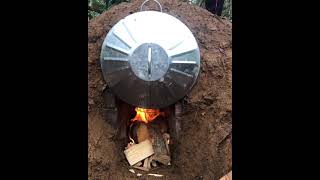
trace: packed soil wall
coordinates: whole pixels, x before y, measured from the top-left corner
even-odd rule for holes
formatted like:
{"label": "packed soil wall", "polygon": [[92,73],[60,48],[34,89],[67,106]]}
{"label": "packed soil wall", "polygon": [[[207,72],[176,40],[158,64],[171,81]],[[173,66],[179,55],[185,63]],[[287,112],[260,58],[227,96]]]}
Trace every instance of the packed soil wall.
{"label": "packed soil wall", "polygon": [[[202,8],[179,1],[175,0],[160,0],[164,12],[176,17],[188,26],[194,35],[199,45],[201,54],[201,68],[198,80],[191,92],[185,99],[185,107],[181,122],[181,136],[179,141],[174,142],[176,147],[173,159],[172,166],[165,168],[155,170],[154,173],[159,173],[165,175],[164,179],[184,180],[195,179],[218,179],[229,172],[232,168],[232,58],[232,25],[230,21],[223,19],[214,15]],[[100,52],[102,43],[109,30],[121,19],[128,15],[139,11],[143,0],[134,0],[130,3],[122,3],[112,8],[96,18],[89,21],[88,50],[89,50],[88,65],[89,72],[88,76],[89,100],[88,108],[89,114],[88,120],[89,132],[89,147],[88,151],[89,171],[88,179],[108,179],[112,180],[121,179],[133,179],[137,176],[128,171],[129,167],[123,154],[123,149],[117,142],[117,129],[112,128],[105,116],[103,112],[104,100],[103,102],[102,92],[105,87],[105,82],[103,79],[100,66]],[[158,9],[155,4],[151,3],[145,8]],[[157,179],[145,175],[139,178],[146,179]]]}

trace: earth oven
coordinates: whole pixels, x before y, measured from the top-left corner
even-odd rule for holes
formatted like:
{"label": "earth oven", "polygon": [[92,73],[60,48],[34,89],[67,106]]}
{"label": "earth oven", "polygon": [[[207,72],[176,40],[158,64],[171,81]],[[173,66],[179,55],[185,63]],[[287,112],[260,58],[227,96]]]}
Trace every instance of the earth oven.
{"label": "earth oven", "polygon": [[130,165],[140,169],[148,170],[151,168],[171,164],[170,147],[175,138],[179,138],[180,132],[180,116],[182,109],[182,100],[196,83],[200,68],[200,51],[196,40],[188,27],[179,20],[172,16],[162,12],[160,3],[160,12],[156,11],[141,11],[128,16],[116,23],[108,33],[103,43],[101,51],[101,67],[103,75],[108,87],[104,94],[106,106],[105,112],[114,125],[119,127],[120,137],[124,138],[124,152]]}

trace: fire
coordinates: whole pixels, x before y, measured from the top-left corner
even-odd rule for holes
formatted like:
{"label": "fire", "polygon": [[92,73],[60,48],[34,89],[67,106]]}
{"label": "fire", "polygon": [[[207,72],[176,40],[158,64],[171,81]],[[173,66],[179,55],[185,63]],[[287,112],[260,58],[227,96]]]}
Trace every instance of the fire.
{"label": "fire", "polygon": [[136,107],[135,110],[136,111],[136,115],[132,120],[132,122],[137,121],[141,121],[147,123],[152,121],[158,117],[160,115],[162,115],[163,117],[164,113],[162,111],[161,113],[159,109],[147,109]]}

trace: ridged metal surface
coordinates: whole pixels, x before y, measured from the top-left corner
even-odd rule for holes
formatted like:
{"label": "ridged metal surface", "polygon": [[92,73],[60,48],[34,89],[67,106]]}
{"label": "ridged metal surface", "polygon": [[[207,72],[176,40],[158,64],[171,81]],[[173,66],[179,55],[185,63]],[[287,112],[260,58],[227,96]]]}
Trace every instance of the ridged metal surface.
{"label": "ridged metal surface", "polygon": [[200,52],[196,41],[190,30],[180,21],[172,16],[164,13],[153,11],[144,11],[132,14],[121,20],[109,31],[102,45],[101,58],[101,64],[104,77],[108,85],[119,98],[128,103],[137,106],[147,108],[162,108],[172,104],[182,98],[189,92],[196,81],[200,67]]}

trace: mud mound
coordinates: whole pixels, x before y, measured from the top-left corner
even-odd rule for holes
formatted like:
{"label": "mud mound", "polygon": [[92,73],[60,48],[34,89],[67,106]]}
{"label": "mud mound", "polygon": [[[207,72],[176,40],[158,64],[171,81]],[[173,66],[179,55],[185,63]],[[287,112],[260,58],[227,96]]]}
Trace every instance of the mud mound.
{"label": "mud mound", "polygon": [[[231,36],[232,26],[229,21],[222,19],[199,7],[178,1],[166,0],[160,0],[164,12],[174,16],[179,19],[188,26],[198,41],[201,53],[201,68],[198,81],[189,95],[185,99],[185,112],[182,119],[182,136],[176,144],[177,148],[173,159],[173,165],[167,168],[155,170],[155,172],[165,175],[165,179],[218,179],[232,169],[232,155],[231,151],[232,133],[232,104],[231,97],[232,65],[231,67],[232,47]],[[89,30],[88,45],[89,55],[88,59],[89,81],[89,102],[88,106],[89,116],[89,155],[88,159],[89,163],[89,179],[134,179],[135,175],[129,172],[125,160],[122,147],[117,146],[116,130],[112,128],[107,122],[102,112],[103,104],[102,91],[105,87],[105,83],[102,76],[99,59],[101,47],[103,41],[108,31],[121,19],[128,15],[138,11],[143,0],[136,0],[129,3],[123,3],[112,8],[89,22]],[[157,9],[157,7],[150,3],[150,9]],[[153,179],[148,176],[147,179]]]}

